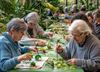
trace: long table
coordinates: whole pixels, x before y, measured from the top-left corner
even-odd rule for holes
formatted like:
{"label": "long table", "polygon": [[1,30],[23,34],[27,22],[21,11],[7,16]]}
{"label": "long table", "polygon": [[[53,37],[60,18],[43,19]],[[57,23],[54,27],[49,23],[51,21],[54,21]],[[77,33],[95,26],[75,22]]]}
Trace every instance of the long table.
{"label": "long table", "polygon": [[[8,71],[11,72],[84,72],[83,69],[78,67],[74,69],[65,69],[65,70],[62,68],[56,68],[58,69],[52,68],[50,65],[46,64],[48,63],[46,62],[41,69],[27,68],[19,68]],[[57,54],[53,51],[51,51],[49,52],[43,56],[48,56],[50,60],[52,58],[57,58],[56,55]],[[59,58],[61,57],[59,56],[58,56]],[[51,58],[51,56],[52,56],[52,57]]]}
{"label": "long table", "polygon": [[[13,69],[7,72],[84,72],[82,68],[78,68],[78,67],[74,69],[69,69],[65,70],[61,68],[57,69],[53,68],[49,66],[45,63],[41,69],[27,68],[26,68]],[[52,45],[50,46],[54,48],[56,43],[57,43],[58,39],[60,43],[61,41],[62,43],[65,47],[66,44],[62,37],[58,36],[54,37],[54,39],[49,40],[52,41],[50,45]],[[57,58],[57,54],[54,50],[53,48],[52,50],[48,50],[48,51],[44,56],[50,57],[49,58],[49,59],[53,58]],[[64,42],[62,42],[62,41],[63,41]],[[59,56],[58,55],[58,57],[59,57]]]}
{"label": "long table", "polygon": [[79,68],[80,69],[68,70],[65,71],[61,69],[55,70],[49,69],[41,70],[43,69],[38,70],[32,69],[15,69],[8,72],[85,72],[83,70]]}

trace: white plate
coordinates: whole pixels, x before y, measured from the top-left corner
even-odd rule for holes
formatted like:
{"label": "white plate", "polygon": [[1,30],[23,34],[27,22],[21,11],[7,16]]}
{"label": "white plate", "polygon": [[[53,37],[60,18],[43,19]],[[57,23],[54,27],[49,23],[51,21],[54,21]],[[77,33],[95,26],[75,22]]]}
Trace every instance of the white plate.
{"label": "white plate", "polygon": [[[36,62],[34,58],[30,61],[22,61],[20,64],[16,65],[15,69],[16,68],[34,68],[38,69],[42,68],[44,64],[48,59],[48,57],[42,57],[41,60],[37,61]],[[31,67],[31,61],[33,61],[37,64],[36,65],[35,67]]]}
{"label": "white plate", "polygon": [[24,45],[27,46],[27,45],[30,46],[35,45],[35,40],[33,39],[23,39],[25,40],[20,40],[19,43]]}

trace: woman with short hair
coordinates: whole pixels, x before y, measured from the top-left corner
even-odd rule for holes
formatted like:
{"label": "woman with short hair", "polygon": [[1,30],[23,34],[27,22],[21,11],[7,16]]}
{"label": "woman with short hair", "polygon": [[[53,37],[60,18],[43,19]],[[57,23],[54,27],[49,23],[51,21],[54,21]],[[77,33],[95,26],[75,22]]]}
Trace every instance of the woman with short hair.
{"label": "woman with short hair", "polygon": [[31,38],[35,38],[39,35],[45,36],[49,37],[53,35],[53,33],[51,32],[45,32],[42,27],[38,24],[38,22],[40,18],[37,12],[32,12],[28,14],[24,19],[28,26],[27,35],[27,36]]}
{"label": "woman with short hair", "polygon": [[36,47],[28,48],[21,48],[18,43],[19,39],[20,41],[22,37],[23,36],[25,31],[27,30],[27,26],[25,22],[19,18],[13,18],[12,20],[8,22],[7,27],[7,32],[5,32],[1,35],[3,36],[0,36],[0,72],[5,72],[11,69],[12,69],[23,60],[30,60],[32,57],[32,55],[28,53],[25,53],[30,51],[33,50],[34,52],[35,48]]}

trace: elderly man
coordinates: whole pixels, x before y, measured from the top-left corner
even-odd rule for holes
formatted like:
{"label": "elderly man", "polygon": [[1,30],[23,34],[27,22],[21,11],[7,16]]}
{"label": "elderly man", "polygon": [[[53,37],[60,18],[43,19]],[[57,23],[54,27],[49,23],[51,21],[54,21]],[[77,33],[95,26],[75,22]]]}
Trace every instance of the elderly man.
{"label": "elderly man", "polygon": [[68,45],[70,46],[66,47],[65,51],[59,44],[56,48],[57,52],[64,58],[67,59],[69,64],[74,64],[78,66],[83,68],[85,72],[97,72],[100,68],[100,41],[96,38],[98,37],[96,37],[92,34],[92,30],[91,30],[86,22],[82,20],[77,20],[73,21],[73,22],[69,28],[69,32],[72,36],[72,39],[71,37],[70,41]]}
{"label": "elderly man", "polygon": [[[22,37],[24,35],[24,31],[26,31],[27,27],[27,26],[24,21],[18,18],[16,18],[12,19],[9,23],[8,21],[7,28],[7,32],[3,33],[2,37],[1,35],[0,38],[0,72],[4,72],[5,70],[5,72],[13,68],[23,60],[30,60],[32,57],[32,55],[28,53],[25,52],[31,51],[29,50],[34,50],[34,48],[20,48],[19,44],[18,43],[18,42]],[[27,54],[23,54],[25,53],[26,53]]]}

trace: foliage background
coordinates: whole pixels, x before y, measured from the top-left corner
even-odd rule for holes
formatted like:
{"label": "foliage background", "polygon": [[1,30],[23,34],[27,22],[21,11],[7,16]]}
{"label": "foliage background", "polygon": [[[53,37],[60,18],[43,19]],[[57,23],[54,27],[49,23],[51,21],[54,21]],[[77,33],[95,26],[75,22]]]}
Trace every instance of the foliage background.
{"label": "foliage background", "polygon": [[[68,1],[68,3],[69,9],[74,3],[75,5],[75,2],[76,0],[4,0],[0,0],[0,23],[3,23],[1,24],[0,25],[6,25],[7,22],[12,18],[17,17],[21,18],[26,17],[24,16],[30,12],[35,11],[37,11],[38,12],[41,18],[40,21],[40,25],[45,29],[47,28],[47,24],[48,25],[51,23],[55,22],[55,21],[48,19],[47,20],[46,13],[46,9],[49,8],[53,10],[54,10],[58,7],[59,9],[64,10],[62,9],[66,6],[63,4],[64,2],[63,1]],[[100,2],[100,0],[77,0],[79,2],[78,3],[77,5],[79,9],[81,6],[81,5],[85,5],[86,6],[88,10],[94,10],[99,6],[97,6]],[[51,6],[47,5],[47,3],[51,4]],[[61,2],[63,2],[62,4]]]}

